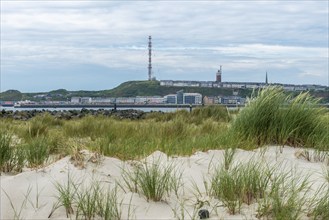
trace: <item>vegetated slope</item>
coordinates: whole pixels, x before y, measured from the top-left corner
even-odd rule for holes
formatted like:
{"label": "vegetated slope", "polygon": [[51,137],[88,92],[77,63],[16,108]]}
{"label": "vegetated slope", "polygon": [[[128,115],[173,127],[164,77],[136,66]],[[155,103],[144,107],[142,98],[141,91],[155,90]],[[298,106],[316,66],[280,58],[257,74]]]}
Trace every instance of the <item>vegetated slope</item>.
{"label": "vegetated slope", "polygon": [[[182,90],[187,93],[200,93],[204,96],[232,95],[232,89],[222,88],[210,88],[192,87],[160,86],[160,81],[128,81],[111,90],[103,91],[108,96],[117,97],[124,96],[122,97],[141,96],[164,96],[170,94],[175,94],[177,91]],[[246,96],[251,94],[251,90],[239,90],[239,96]]]}
{"label": "vegetated slope", "polygon": [[[34,98],[33,96],[40,94],[45,94],[51,100],[66,101],[75,96],[82,97],[124,97],[147,96],[164,96],[170,94],[174,94],[178,92],[176,91],[182,90],[187,93],[199,93],[205,96],[220,96],[218,95],[228,96],[233,95],[233,91],[238,91],[238,96],[245,97],[250,97],[252,90],[250,89],[216,88],[186,87],[160,86],[160,81],[128,81],[121,84],[115,88],[107,90],[91,91],[79,90],[81,91],[69,91],[64,89],[60,89],[47,92],[31,93],[22,93],[16,90],[10,90],[0,93],[0,100],[6,101],[33,100],[38,101],[46,98]],[[312,96],[319,97],[323,99],[321,102],[325,103],[329,102],[329,95],[328,91],[320,92],[311,91],[310,93]],[[292,92],[297,96],[300,92]]]}
{"label": "vegetated slope", "polygon": [[7,90],[7,91],[0,93],[0,100],[12,101],[15,100],[21,100],[22,96],[22,93],[17,90]]}
{"label": "vegetated slope", "polygon": [[[85,97],[124,97],[147,96],[164,96],[170,94],[175,94],[178,90],[183,90],[188,93],[200,93],[204,96],[233,95],[233,89],[223,88],[211,88],[189,87],[160,86],[160,81],[129,81],[121,84],[115,88],[109,90],[91,91],[86,91],[82,90],[78,91],[68,91],[64,89],[60,89],[47,92],[33,93],[21,93],[16,90],[9,90],[0,94],[0,100],[13,101],[23,100],[27,99],[32,100],[40,100],[33,97],[38,94],[46,94],[51,97],[51,100],[61,100],[65,101],[70,98],[74,96]],[[239,96],[245,97],[251,95],[251,90],[239,90]]]}

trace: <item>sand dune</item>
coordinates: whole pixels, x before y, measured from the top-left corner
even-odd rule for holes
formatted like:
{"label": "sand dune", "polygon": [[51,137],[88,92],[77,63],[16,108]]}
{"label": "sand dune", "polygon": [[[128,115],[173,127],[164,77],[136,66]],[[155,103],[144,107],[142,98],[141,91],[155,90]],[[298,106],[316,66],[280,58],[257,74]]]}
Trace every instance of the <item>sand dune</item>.
{"label": "sand dune", "polygon": [[[25,219],[48,219],[51,212],[50,219],[67,219],[65,208],[60,207],[52,213],[52,208],[57,201],[58,193],[55,184],[67,184],[69,176],[82,188],[98,181],[105,189],[109,188],[113,189],[117,183],[123,184],[122,175],[123,169],[128,170],[134,166],[135,161],[121,161],[115,158],[103,157],[94,163],[90,159],[92,155],[88,151],[84,151],[85,159],[85,168],[73,166],[70,156],[61,159],[41,169],[35,170],[26,169],[21,173],[14,175],[2,174],[0,178],[1,184],[1,219],[12,219],[16,216]],[[223,206],[221,202],[206,194],[204,182],[210,179],[216,167],[220,166],[223,161],[223,150],[212,150],[207,152],[198,152],[189,157],[169,157],[161,152],[156,152],[142,160],[151,163],[155,161],[161,164],[173,164],[182,174],[182,185],[178,191],[178,196],[173,193],[164,197],[163,201],[156,202],[147,200],[142,194],[133,193],[118,187],[118,196],[122,213],[122,219],[177,219],[177,215],[182,215],[182,203],[186,220],[196,216],[203,202],[203,208],[210,210],[210,219],[256,219],[257,204],[247,205],[243,204],[240,215],[229,215],[227,208]],[[281,170],[292,171],[301,176],[310,176],[309,180],[313,183],[311,187],[311,194],[326,182],[322,172],[326,165],[322,162],[308,161],[300,156],[301,148],[284,147],[281,154],[279,147],[272,146],[252,151],[237,150],[233,164],[243,163],[252,160],[262,161],[270,166],[279,166]],[[196,193],[196,185],[202,194]],[[74,212],[68,219],[76,217]]]}

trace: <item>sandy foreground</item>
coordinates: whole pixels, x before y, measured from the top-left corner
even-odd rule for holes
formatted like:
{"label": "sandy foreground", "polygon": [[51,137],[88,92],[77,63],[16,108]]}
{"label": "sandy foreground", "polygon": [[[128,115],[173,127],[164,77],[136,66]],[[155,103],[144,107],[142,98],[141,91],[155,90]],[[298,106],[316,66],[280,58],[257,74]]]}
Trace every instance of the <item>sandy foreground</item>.
{"label": "sandy foreground", "polygon": [[[84,168],[74,166],[70,160],[70,155],[41,169],[35,170],[28,170],[16,175],[1,174],[0,178],[1,190],[1,200],[0,219],[14,219],[14,209],[22,219],[48,219],[54,205],[57,201],[58,193],[54,183],[66,184],[69,175],[82,187],[97,181],[107,188],[114,188],[117,182],[122,183],[122,169],[131,169],[134,163],[130,161],[124,162],[114,158],[104,157],[96,163],[88,162],[89,152],[85,151],[86,163]],[[147,201],[143,195],[130,192],[118,187],[118,195],[122,212],[122,219],[178,219],[175,213],[181,215],[182,210],[180,204],[184,204],[184,211],[185,219],[198,219],[197,214],[199,208],[194,208],[202,206],[210,211],[210,219],[256,219],[257,204],[243,205],[241,213],[236,215],[230,215],[225,207],[217,200],[206,195],[204,184],[204,180],[209,180],[214,171],[223,161],[223,150],[211,150],[207,152],[198,152],[189,157],[169,157],[158,151],[144,159],[150,163],[155,160],[164,164],[173,162],[182,173],[182,181],[183,185],[179,190],[178,197],[174,193],[165,196],[164,200],[159,202]],[[264,161],[270,166],[280,166],[280,170],[293,170],[301,176],[309,176],[314,192],[325,182],[324,173],[325,164],[321,162],[308,161],[297,156],[301,150],[297,148],[284,147],[281,154],[279,147],[273,146],[251,151],[237,150],[233,163],[247,162],[251,159]],[[50,219],[75,219],[75,213],[67,218],[65,208],[60,207],[51,214]],[[196,192],[196,185],[202,195]]]}

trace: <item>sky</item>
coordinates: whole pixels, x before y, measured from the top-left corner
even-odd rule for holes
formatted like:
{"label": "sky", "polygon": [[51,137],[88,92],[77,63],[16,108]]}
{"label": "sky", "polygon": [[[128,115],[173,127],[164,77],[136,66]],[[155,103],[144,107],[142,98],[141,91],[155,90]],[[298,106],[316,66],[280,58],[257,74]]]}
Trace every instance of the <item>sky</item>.
{"label": "sky", "polygon": [[25,92],[44,92],[57,89],[78,90],[101,90],[113,88],[128,80],[148,80],[148,36],[152,35],[152,59],[153,75],[159,80],[191,80],[214,81],[218,68],[222,65],[222,82],[264,82],[267,71],[269,83],[306,84],[329,85],[329,58],[328,39],[329,1],[325,0],[304,1],[306,0],[291,1],[277,0],[251,1],[247,0],[237,1],[124,1],[73,1],[59,0],[47,1],[27,0],[23,1],[1,0],[1,61],[0,90],[16,89]]}

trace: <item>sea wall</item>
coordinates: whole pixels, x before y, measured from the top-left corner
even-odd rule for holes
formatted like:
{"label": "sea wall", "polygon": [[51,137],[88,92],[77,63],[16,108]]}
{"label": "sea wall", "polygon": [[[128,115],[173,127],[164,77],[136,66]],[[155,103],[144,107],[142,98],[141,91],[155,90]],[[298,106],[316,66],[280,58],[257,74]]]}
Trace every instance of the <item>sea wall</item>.
{"label": "sea wall", "polygon": [[53,111],[47,110],[35,110],[37,109],[29,110],[17,111],[1,109],[0,114],[0,118],[8,118],[18,120],[28,120],[38,115],[44,114],[48,113],[56,118],[69,120],[77,118],[81,118],[87,116],[100,116],[100,115],[108,117],[115,117],[121,119],[134,119],[132,120],[140,119],[145,113],[144,111],[132,109],[124,110],[117,110],[111,109],[113,110],[98,109],[96,110],[92,109],[70,110],[64,110],[60,111],[54,110]]}

